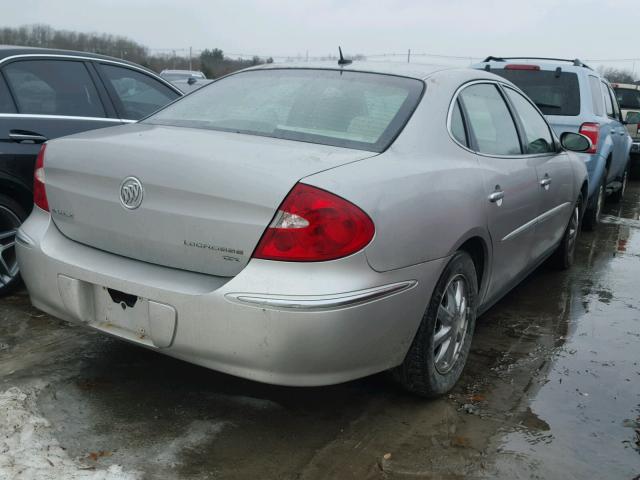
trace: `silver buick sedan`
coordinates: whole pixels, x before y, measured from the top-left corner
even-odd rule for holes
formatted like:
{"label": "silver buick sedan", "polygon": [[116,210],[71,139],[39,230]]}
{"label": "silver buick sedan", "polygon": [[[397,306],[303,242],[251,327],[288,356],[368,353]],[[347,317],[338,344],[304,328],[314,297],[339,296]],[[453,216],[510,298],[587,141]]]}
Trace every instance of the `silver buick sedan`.
{"label": "silver buick sedan", "polygon": [[261,382],[299,386],[335,384],[389,369],[408,390],[426,396],[442,394],[454,386],[467,360],[476,318],[549,257],[561,269],[571,266],[588,186],[585,165],[570,152],[590,149],[590,139],[570,132],[557,138],[535,105],[513,84],[487,71],[400,64],[306,64],[299,66],[261,66],[224,77],[135,124],[89,132],[51,141],[43,146],[36,165],[34,193],[36,208],[17,234],[17,257],[34,306],[52,315],[202,366]]}

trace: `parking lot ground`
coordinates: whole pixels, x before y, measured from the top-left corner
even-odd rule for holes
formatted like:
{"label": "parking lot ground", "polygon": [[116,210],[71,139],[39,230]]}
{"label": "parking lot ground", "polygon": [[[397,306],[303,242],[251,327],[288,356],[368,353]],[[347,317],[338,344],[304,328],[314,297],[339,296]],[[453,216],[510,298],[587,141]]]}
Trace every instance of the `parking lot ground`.
{"label": "parking lot ground", "polygon": [[0,301],[0,478],[201,479],[209,478],[254,479],[408,479],[412,478],[477,479],[630,479],[640,474],[640,184],[631,184],[623,205],[606,207],[604,223],[596,233],[583,232],[574,269],[560,274],[544,266],[478,320],[469,366],[451,395],[428,401],[401,392],[385,373],[334,387],[298,389],[263,385],[210,371],[58,321],[31,308],[25,291]]}

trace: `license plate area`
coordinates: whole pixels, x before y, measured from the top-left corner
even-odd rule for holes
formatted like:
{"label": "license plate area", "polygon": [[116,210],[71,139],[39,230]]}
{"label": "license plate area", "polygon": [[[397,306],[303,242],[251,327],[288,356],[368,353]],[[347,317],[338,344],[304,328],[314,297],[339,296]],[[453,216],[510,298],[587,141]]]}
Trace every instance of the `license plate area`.
{"label": "license plate area", "polygon": [[176,311],[172,306],[150,300],[127,292],[105,287],[95,286],[95,315],[94,327],[105,332],[125,339],[157,348],[166,348],[172,345],[175,333],[177,316]]}
{"label": "license plate area", "polygon": [[117,333],[145,343],[150,341],[149,337],[149,317],[148,300],[141,298],[137,296],[106,287],[101,287],[96,299],[97,327],[102,329],[111,333]]}

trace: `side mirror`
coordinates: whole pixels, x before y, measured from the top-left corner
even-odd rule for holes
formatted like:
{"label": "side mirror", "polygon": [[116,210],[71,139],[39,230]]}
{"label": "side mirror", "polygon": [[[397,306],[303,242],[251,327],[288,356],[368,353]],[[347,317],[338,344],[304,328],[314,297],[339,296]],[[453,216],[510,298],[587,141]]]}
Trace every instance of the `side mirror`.
{"label": "side mirror", "polygon": [[576,152],[585,152],[591,149],[593,145],[590,139],[584,135],[572,132],[564,132],[560,137],[561,144],[565,149]]}
{"label": "side mirror", "polygon": [[188,84],[191,85],[195,84],[197,81],[197,79],[195,77],[191,76],[187,81]]}

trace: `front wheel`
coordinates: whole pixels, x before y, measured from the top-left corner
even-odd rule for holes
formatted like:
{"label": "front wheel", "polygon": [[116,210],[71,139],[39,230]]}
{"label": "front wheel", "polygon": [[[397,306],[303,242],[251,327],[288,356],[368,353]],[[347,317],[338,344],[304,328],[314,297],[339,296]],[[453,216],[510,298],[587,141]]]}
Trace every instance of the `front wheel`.
{"label": "front wheel", "polygon": [[579,196],[574,205],[573,210],[561,242],[557,249],[554,253],[552,258],[552,262],[555,267],[561,270],[569,269],[573,264],[575,256],[575,251],[580,228],[582,209],[582,195]]}
{"label": "front wheel", "polygon": [[475,266],[468,253],[460,251],[456,253],[448,263],[435,288],[417,333],[402,365],[395,369],[394,375],[403,387],[409,391],[425,397],[432,397],[444,394],[451,390],[461,375],[467,359],[475,326],[478,285]]}

